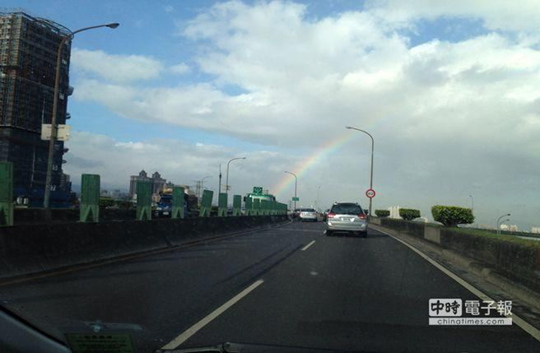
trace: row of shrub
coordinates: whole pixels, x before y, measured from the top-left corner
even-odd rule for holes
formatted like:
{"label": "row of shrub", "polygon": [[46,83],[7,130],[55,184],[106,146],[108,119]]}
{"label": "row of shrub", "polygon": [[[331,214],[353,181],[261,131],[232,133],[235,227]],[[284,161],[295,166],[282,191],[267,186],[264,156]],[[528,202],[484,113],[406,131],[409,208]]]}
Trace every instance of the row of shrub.
{"label": "row of shrub", "polygon": [[[460,224],[470,224],[474,222],[474,216],[471,210],[473,209],[454,206],[449,206],[435,205],[431,210],[434,220],[450,227],[454,227]],[[400,208],[399,213],[400,217],[408,221],[421,217],[420,210],[404,208]],[[390,210],[375,210],[376,217],[384,218],[390,216]]]}

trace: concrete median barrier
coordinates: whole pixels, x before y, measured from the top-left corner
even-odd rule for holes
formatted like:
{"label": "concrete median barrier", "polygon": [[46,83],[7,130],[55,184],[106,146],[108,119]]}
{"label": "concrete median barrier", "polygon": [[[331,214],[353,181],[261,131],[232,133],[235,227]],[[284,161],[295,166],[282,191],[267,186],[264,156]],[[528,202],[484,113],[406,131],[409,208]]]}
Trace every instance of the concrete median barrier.
{"label": "concrete median barrier", "polygon": [[519,282],[534,291],[540,294],[540,247],[535,243],[509,241],[508,236],[497,236],[493,235],[487,236],[476,231],[463,228],[450,228],[400,220],[381,218],[379,222],[382,227],[401,232],[432,244],[447,251],[451,251],[472,260],[476,265],[494,270],[512,280]]}
{"label": "concrete median barrier", "polygon": [[152,220],[143,222],[134,220],[93,223],[71,223],[29,224],[3,228],[0,231],[0,279],[5,279],[51,271],[120,257],[154,250],[171,248],[196,239],[203,240],[210,237],[277,223],[287,220],[286,216],[254,216],[250,217],[226,217]]}

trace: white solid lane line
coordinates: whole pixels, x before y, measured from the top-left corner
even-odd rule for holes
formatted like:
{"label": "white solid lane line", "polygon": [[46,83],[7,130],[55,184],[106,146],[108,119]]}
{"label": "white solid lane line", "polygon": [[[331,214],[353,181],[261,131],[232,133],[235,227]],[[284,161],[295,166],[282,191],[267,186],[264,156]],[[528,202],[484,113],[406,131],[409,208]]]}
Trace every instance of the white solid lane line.
{"label": "white solid lane line", "polygon": [[316,242],[314,239],[313,241],[312,241],[303,248],[302,247],[301,251],[305,251],[306,250]]}
{"label": "white solid lane line", "polygon": [[[423,253],[407,243],[390,234],[378,229],[376,230],[387,235],[400,242],[412,250],[427,261],[429,262],[455,281],[478,297],[483,300],[496,301],[490,297],[444,267]],[[518,316],[512,313],[511,317],[513,322],[514,322],[521,328],[532,336],[537,340],[540,341],[540,331],[530,324]]]}
{"label": "white solid lane line", "polygon": [[265,281],[262,280],[258,280],[221,306],[178,336],[173,340],[166,345],[160,349],[168,350],[175,349],[187,340],[197,332],[239,301],[259,286]]}

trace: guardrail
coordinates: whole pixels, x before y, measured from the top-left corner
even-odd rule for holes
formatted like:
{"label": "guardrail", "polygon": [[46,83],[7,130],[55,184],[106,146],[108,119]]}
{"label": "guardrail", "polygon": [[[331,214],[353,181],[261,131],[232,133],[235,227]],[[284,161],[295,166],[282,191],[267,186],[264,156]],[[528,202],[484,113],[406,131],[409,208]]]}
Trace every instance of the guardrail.
{"label": "guardrail", "polygon": [[522,283],[540,294],[540,248],[533,239],[530,243],[509,241],[508,236],[483,235],[467,228],[455,228],[425,224],[385,218],[373,218],[371,223],[407,234],[430,243],[443,249],[450,250],[479,262],[487,265],[507,277]]}

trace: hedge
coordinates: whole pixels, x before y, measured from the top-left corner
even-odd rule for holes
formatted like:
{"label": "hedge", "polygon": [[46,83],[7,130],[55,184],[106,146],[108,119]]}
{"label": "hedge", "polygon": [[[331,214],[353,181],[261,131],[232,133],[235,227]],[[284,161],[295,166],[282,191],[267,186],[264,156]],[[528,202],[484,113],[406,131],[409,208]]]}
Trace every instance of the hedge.
{"label": "hedge", "polygon": [[421,215],[420,211],[416,209],[412,209],[400,208],[399,210],[399,214],[403,219],[407,221],[411,221],[413,219],[420,217]]}
{"label": "hedge", "polygon": [[469,224],[474,223],[474,216],[472,213],[472,209],[454,206],[447,206],[437,205],[432,207],[432,213],[434,220],[442,223],[446,226],[450,227],[454,227],[460,224]]}
{"label": "hedge", "polygon": [[375,210],[375,215],[378,217],[384,218],[385,217],[389,217],[390,215],[390,211],[388,210]]}

